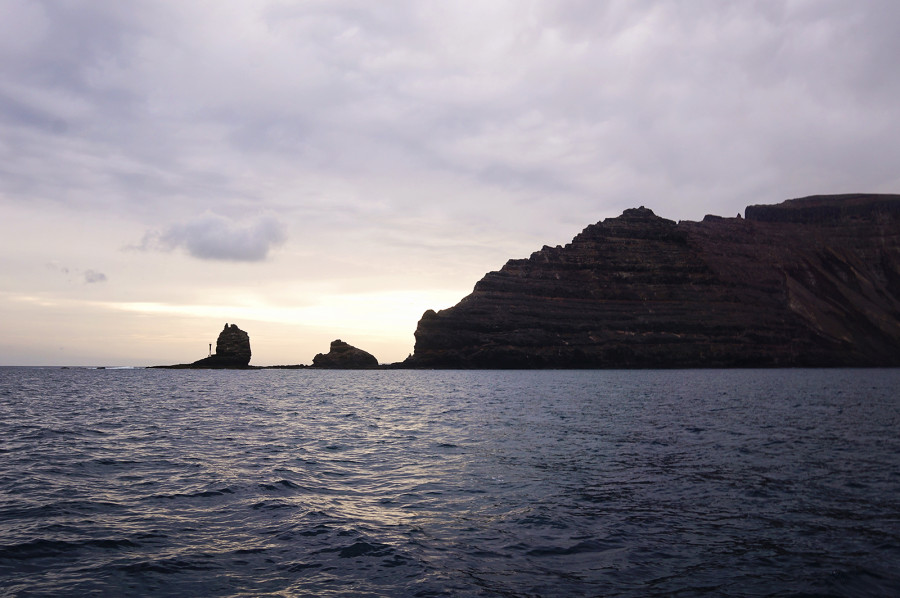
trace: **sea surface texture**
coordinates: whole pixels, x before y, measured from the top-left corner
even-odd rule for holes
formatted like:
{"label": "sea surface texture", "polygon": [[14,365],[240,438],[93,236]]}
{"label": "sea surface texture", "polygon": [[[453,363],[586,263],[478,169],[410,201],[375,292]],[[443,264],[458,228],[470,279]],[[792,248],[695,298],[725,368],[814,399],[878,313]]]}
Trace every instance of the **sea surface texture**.
{"label": "sea surface texture", "polygon": [[331,371],[297,370],[228,371],[0,368],[0,596],[900,596],[900,370],[562,371]]}

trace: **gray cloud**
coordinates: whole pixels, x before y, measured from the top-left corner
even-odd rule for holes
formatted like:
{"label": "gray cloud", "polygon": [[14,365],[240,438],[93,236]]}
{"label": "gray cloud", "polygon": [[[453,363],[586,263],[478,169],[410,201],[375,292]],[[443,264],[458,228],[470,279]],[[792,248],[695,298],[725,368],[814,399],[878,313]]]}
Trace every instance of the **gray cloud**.
{"label": "gray cloud", "polygon": [[223,216],[207,213],[183,224],[173,225],[161,233],[151,233],[146,236],[142,245],[142,249],[152,249],[171,250],[179,248],[184,249],[190,255],[198,259],[227,261],[252,262],[265,260],[271,250],[283,244],[286,239],[285,227],[273,216],[264,216],[249,222],[235,222]]}
{"label": "gray cloud", "polygon": [[[83,271],[78,268],[72,268],[57,261],[50,261],[45,266],[50,270],[65,276],[69,283],[73,283],[77,280],[81,280],[86,284],[90,284],[106,282],[108,278],[105,273],[92,269],[88,269]],[[73,275],[77,277],[73,280]]]}
{"label": "gray cloud", "polygon": [[71,272],[68,266],[64,265],[57,261],[52,261],[45,264],[46,268],[52,271],[58,272],[62,274],[67,275]]}
{"label": "gray cloud", "polygon": [[89,269],[84,272],[84,281],[89,284],[100,283],[107,281],[107,277],[104,273],[97,271]]}
{"label": "gray cloud", "polygon": [[13,200],[42,200],[135,213],[146,219],[178,219],[170,205],[188,206],[193,213],[214,209],[272,209],[275,186],[281,203],[303,210],[340,190],[344,203],[382,203],[392,210],[444,216],[449,223],[477,220],[512,229],[532,220],[593,219],[601,212],[646,203],[673,217],[699,217],[708,212],[731,214],[747,204],[814,192],[897,189],[900,73],[891,62],[900,50],[900,5],[890,1],[813,0],[728,3],[708,0],[687,3],[571,0],[549,3],[491,2],[430,3],[397,0],[376,6],[362,0],[304,3],[239,3],[217,12],[195,3],[173,4],[136,0],[123,9],[116,2],[10,3],[11,22],[20,23],[0,44],[0,62],[6,74],[0,88],[0,180],[0,191]]}

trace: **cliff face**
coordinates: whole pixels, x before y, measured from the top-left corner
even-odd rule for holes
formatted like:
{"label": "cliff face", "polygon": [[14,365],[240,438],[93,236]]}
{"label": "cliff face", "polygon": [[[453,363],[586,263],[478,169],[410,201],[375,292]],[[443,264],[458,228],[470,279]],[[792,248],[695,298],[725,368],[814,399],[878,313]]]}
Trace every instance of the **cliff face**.
{"label": "cliff face", "polygon": [[411,367],[522,368],[577,367],[743,367],[900,365],[900,195],[813,196],[776,205],[747,207],[746,219],[709,217],[700,222],[672,222],[642,207],[588,227],[564,247],[545,247],[527,259],[511,260],[499,271],[488,273],[458,305],[440,312],[427,311],[417,326],[415,352],[404,364]]}

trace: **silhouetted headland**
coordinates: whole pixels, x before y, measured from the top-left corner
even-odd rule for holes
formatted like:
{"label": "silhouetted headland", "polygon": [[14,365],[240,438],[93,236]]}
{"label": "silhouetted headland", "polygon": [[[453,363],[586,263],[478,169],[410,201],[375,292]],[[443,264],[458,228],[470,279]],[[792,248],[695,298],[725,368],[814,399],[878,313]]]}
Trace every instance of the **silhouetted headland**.
{"label": "silhouetted headland", "polygon": [[449,309],[425,312],[417,326],[414,354],[403,363],[411,368],[650,368],[900,366],[900,195],[856,195],[814,196],[771,205],[747,207],[744,218],[707,217],[701,222],[672,222],[641,206],[587,227],[566,246],[544,247],[526,259],[511,260],[499,271],[486,274],[467,297]]}
{"label": "silhouetted headland", "polygon": [[[457,305],[438,312],[427,310],[416,327],[414,353],[403,362],[380,365],[372,354],[336,339],[327,354],[316,354],[312,366],[270,366],[280,368],[368,369],[373,368],[675,368],[900,366],[900,195],[851,194],[800,198],[775,205],[748,206],[743,217],[707,216],[700,222],[666,220],[645,207],[625,210],[621,216],[589,225],[566,246],[544,247],[526,259],[511,259],[498,271],[487,273]],[[251,368],[249,337],[233,324],[220,333],[215,355],[175,368]]]}

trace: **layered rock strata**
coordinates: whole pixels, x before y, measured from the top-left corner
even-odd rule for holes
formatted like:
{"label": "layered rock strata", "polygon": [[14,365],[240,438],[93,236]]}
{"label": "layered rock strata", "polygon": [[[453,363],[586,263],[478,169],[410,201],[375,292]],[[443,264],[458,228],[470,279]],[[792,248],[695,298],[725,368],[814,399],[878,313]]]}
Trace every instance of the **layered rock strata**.
{"label": "layered rock strata", "polygon": [[318,368],[337,369],[364,369],[375,368],[379,365],[377,359],[371,354],[339,339],[331,342],[329,353],[325,354],[319,353],[313,359],[313,363],[312,367]]}
{"label": "layered rock strata", "polygon": [[510,260],[500,271],[488,273],[458,305],[439,312],[427,311],[418,323],[414,354],[403,364],[408,367],[476,368],[619,368],[849,366],[900,366],[900,195],[851,195],[805,197],[776,205],[747,207],[744,218],[707,217],[701,222],[672,222],[642,207],[589,226],[564,247],[544,247],[526,259]]}

